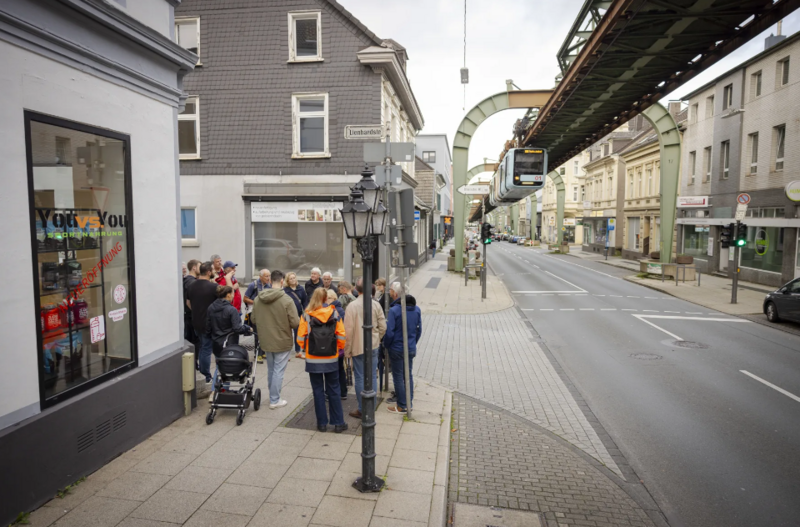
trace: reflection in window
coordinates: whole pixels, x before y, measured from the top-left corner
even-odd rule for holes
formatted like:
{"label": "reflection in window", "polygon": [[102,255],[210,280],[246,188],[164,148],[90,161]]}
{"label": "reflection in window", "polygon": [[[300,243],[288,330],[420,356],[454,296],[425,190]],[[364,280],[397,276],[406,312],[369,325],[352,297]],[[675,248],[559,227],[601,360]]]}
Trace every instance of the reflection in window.
{"label": "reflection in window", "polygon": [[[309,278],[311,268],[318,267],[324,272],[329,271],[337,278],[344,278],[344,234],[341,219],[334,221],[318,221],[254,223],[254,276],[257,269],[266,268],[272,270],[279,269],[285,273],[289,271],[295,272],[301,278]],[[310,209],[302,212],[312,218],[317,211]]]}
{"label": "reflection in window", "polygon": [[708,255],[708,244],[709,226],[698,226],[688,225],[684,227],[683,252],[684,254],[705,259]]}
{"label": "reflection in window", "polygon": [[181,208],[181,233],[182,239],[197,239],[196,231],[195,208]]}
{"label": "reflection in window", "polygon": [[783,170],[784,166],[784,148],[786,128],[785,125],[781,125],[774,128],[775,148],[775,170],[778,171]]}
{"label": "reflection in window", "polygon": [[777,227],[760,227],[748,227],[747,242],[745,246],[741,248],[741,266],[751,268],[780,273],[782,269],[784,242],[784,229]]}

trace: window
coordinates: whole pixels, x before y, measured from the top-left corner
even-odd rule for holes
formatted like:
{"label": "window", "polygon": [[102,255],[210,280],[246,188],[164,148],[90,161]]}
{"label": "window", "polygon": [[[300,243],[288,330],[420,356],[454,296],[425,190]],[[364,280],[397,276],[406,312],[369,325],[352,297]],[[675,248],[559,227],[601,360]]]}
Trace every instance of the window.
{"label": "window", "polygon": [[563,176],[564,174],[565,176],[565,167],[563,166],[559,168],[559,174]]}
{"label": "window", "polygon": [[435,163],[436,161],[436,152],[434,151],[424,151],[423,154],[423,161],[427,163]]}
{"label": "window", "polygon": [[293,158],[322,157],[330,157],[328,142],[328,93],[317,93],[315,94],[296,94],[292,96],[293,114],[294,119],[293,126]]}
{"label": "window", "polygon": [[198,62],[199,64],[200,46],[200,18],[175,18],[175,40],[178,45],[198,55]]}
{"label": "window", "polygon": [[608,199],[612,199],[614,197],[613,188],[613,177],[608,177],[607,181],[608,183]]}
{"label": "window", "polygon": [[787,85],[789,82],[790,62],[790,58],[786,57],[777,63],[777,74],[776,85],[779,87]]}
{"label": "window", "polygon": [[607,143],[603,145],[603,155],[605,156],[609,155],[609,144]]}
{"label": "window", "polygon": [[323,60],[322,56],[321,35],[321,12],[317,11],[312,11],[308,12],[292,12],[288,13],[289,26],[289,62],[318,61]]}
{"label": "window", "polygon": [[705,118],[711,118],[714,114],[714,97],[713,95],[706,98]]}
{"label": "window", "polygon": [[642,173],[640,169],[638,172],[637,170],[637,190],[636,197],[641,197],[643,194],[643,184]]}
{"label": "window", "polygon": [[628,250],[636,251],[640,250],[640,217],[629,217],[628,220],[628,230],[627,234],[628,242]]}
{"label": "window", "polygon": [[711,176],[712,158],[712,147],[706,147],[704,150],[704,162],[705,174],[704,181],[706,182],[710,181]]}
{"label": "window", "polygon": [[696,151],[689,152],[689,164],[690,176],[689,185],[693,185],[695,183],[696,171]]}
{"label": "window", "polygon": [[573,186],[573,201],[576,202],[578,201],[578,186]]}
{"label": "window", "polygon": [[200,136],[199,113],[199,101],[198,97],[188,97],[183,111],[179,113],[178,118],[179,148],[179,159],[200,159]]}
{"label": "window", "polygon": [[759,71],[751,75],[750,95],[750,100],[753,100],[757,97],[761,95],[762,77],[762,73],[760,69]]}
{"label": "window", "polygon": [[698,258],[705,260],[708,256],[708,246],[709,226],[705,225],[683,225],[683,253]]}
{"label": "window", "polygon": [[196,209],[188,207],[186,208],[181,208],[181,234],[182,240],[193,241],[197,241],[196,222]]}
{"label": "window", "polygon": [[725,86],[723,90],[723,110],[725,110],[732,106],[733,102],[733,84],[728,84],[730,85]]}
{"label": "window", "polygon": [[[37,345],[35,351],[38,359],[41,405],[48,407],[132,368],[136,360],[135,340],[135,296],[130,279],[133,273],[131,255],[132,226],[126,212],[131,209],[129,137],[106,130],[25,111],[28,150],[29,200],[34,267],[33,296],[36,309]],[[56,145],[70,150],[63,156],[70,163],[53,164]],[[70,141],[56,141],[60,137]]]}
{"label": "window", "polygon": [[580,190],[581,188],[581,201],[585,201],[586,199],[586,190],[584,185],[581,185]]}
{"label": "window", "polygon": [[721,156],[720,160],[721,168],[721,175],[722,179],[726,179],[729,177],[730,145],[730,141],[725,141],[721,143]]}
{"label": "window", "polygon": [[748,135],[748,150],[750,153],[750,167],[749,174],[751,175],[757,173],[758,157],[758,133],[753,133]]}
{"label": "window", "polygon": [[779,227],[756,226],[747,228],[747,243],[741,250],[741,266],[776,273],[782,273],[782,268],[784,245],[784,229]]}
{"label": "window", "polygon": [[786,130],[785,125],[776,126],[773,130],[775,149],[775,171],[782,171],[784,167],[784,152],[785,134]]}
{"label": "window", "polygon": [[647,171],[647,196],[651,196],[653,191],[653,172],[652,168],[648,168]]}
{"label": "window", "polygon": [[691,106],[690,111],[690,124],[692,124],[696,123],[698,118],[698,113],[699,105],[700,104],[696,103]]}
{"label": "window", "polygon": [[573,165],[573,173],[574,175],[578,175],[579,169],[579,162],[578,160],[574,160]]}
{"label": "window", "polygon": [[628,197],[630,198],[634,198],[635,197],[634,188],[634,177],[632,172],[630,172],[628,177],[629,185]]}
{"label": "window", "polygon": [[55,137],[55,144],[56,164],[65,165],[71,165],[71,142],[69,138],[61,137]]}

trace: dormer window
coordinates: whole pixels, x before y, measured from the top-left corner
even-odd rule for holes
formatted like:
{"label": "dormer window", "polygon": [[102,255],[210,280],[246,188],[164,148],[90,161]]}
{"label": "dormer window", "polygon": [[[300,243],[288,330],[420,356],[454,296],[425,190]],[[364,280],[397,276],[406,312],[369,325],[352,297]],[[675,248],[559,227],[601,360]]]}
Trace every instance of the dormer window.
{"label": "dormer window", "polygon": [[321,30],[321,11],[304,11],[302,12],[291,12],[288,14],[289,30],[289,62],[299,62],[322,61]]}

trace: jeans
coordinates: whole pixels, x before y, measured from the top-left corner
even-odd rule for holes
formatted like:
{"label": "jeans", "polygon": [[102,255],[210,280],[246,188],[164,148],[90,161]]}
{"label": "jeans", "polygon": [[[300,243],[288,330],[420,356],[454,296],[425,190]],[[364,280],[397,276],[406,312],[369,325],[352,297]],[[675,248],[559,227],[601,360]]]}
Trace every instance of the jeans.
{"label": "jeans", "polygon": [[[391,371],[395,390],[397,397],[397,406],[404,410],[407,408],[406,399],[406,392],[404,378],[404,367],[403,352],[398,352],[389,350],[389,355],[391,366]],[[410,377],[409,381],[411,392],[411,401],[413,409],[413,395],[414,389],[413,376],[412,372],[414,355],[409,354],[409,373]]]}
{"label": "jeans", "polygon": [[266,353],[266,360],[268,368],[268,380],[270,404],[277,404],[280,400],[280,394],[285,370],[288,364],[292,350],[284,352],[272,353]]}
{"label": "jeans", "polygon": [[197,341],[199,345],[199,351],[198,355],[199,369],[200,373],[205,376],[206,382],[211,381],[210,364],[213,348],[212,339],[204,335],[197,334]]}
{"label": "jeans", "polygon": [[[358,403],[358,409],[360,413],[362,410],[362,392],[364,389],[364,384],[365,376],[364,372],[365,368],[365,354],[353,357],[352,359],[354,378],[354,387]],[[377,368],[379,357],[379,348],[375,348],[372,353],[373,357],[372,372],[372,387],[373,391],[378,391],[377,378]]]}
{"label": "jeans", "polygon": [[436,249],[434,246],[432,249],[432,258],[431,256],[432,260],[434,257],[435,259]]}
{"label": "jeans", "polygon": [[348,392],[344,356],[340,355],[338,358],[338,371],[339,381],[341,393],[341,397],[347,397]]}
{"label": "jeans", "polygon": [[326,407],[326,394],[330,413],[330,424],[336,425],[340,425],[344,424],[344,420],[339,388],[339,378],[338,371],[322,373],[309,373],[313,393],[315,413],[318,426],[325,426],[329,423],[328,418],[328,413]]}

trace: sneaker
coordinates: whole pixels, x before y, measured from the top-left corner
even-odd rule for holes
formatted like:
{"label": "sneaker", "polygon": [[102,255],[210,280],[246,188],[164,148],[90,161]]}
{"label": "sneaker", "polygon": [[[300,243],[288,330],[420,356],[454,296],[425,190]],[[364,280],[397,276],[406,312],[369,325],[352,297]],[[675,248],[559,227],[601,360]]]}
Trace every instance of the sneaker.
{"label": "sneaker", "polygon": [[395,403],[397,402],[397,398],[396,396],[392,396],[385,401],[388,403]]}
{"label": "sneaker", "polygon": [[341,400],[345,401],[349,398],[348,397],[347,395],[343,395],[342,397],[341,395]]}
{"label": "sneaker", "polygon": [[207,384],[207,385],[212,383],[213,379],[209,377],[205,379],[205,384]]}
{"label": "sneaker", "polygon": [[344,431],[348,430],[349,427],[347,423],[346,423],[339,425],[335,425],[334,430],[335,433],[341,433]]}
{"label": "sneaker", "polygon": [[387,408],[388,413],[401,414],[406,414],[406,410],[401,408],[397,406],[391,406]]}
{"label": "sneaker", "polygon": [[258,355],[257,359],[257,363],[259,364],[263,364],[264,362],[264,356],[260,355]]}
{"label": "sneaker", "polygon": [[323,433],[327,432],[327,425],[318,425],[318,431]]}
{"label": "sneaker", "polygon": [[280,399],[278,403],[272,404],[269,405],[270,409],[275,409],[283,407],[287,405],[289,403],[285,400]]}
{"label": "sneaker", "polygon": [[354,418],[358,419],[362,419],[362,414],[359,410],[356,410],[349,412],[349,415]]}

